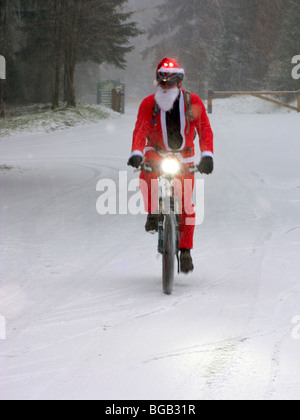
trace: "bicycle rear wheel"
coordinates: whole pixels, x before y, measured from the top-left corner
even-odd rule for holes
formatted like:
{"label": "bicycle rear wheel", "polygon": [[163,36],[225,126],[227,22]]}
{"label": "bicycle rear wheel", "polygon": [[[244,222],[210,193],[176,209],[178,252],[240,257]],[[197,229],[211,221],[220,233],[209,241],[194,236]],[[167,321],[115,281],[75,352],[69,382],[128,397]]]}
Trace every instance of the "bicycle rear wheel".
{"label": "bicycle rear wheel", "polygon": [[176,245],[176,225],[175,216],[172,211],[171,214],[165,216],[164,231],[164,241],[163,264],[163,271],[162,275],[163,279],[163,290],[166,295],[171,295],[173,290],[174,276],[175,265]]}

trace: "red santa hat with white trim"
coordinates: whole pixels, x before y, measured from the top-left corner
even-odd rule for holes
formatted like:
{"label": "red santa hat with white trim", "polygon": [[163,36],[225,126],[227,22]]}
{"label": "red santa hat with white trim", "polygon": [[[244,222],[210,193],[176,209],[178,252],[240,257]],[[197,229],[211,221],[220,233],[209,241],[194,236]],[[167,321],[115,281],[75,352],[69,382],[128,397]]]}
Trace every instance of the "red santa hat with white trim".
{"label": "red santa hat with white trim", "polygon": [[158,65],[156,72],[157,79],[159,73],[167,73],[180,74],[184,75],[185,73],[184,69],[181,67],[179,65],[175,59],[172,59],[165,57]]}

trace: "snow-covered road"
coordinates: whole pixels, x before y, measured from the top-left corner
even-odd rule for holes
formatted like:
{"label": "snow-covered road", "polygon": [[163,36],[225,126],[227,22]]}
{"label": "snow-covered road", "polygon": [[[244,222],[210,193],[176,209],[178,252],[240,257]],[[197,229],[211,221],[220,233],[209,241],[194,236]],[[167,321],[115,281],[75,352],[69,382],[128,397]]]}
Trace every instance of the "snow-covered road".
{"label": "snow-covered road", "polygon": [[[144,233],[145,215],[98,215],[96,183],[105,177],[118,181],[120,171],[125,171],[137,109],[129,106],[126,115],[109,119],[93,125],[50,133],[20,135],[0,140],[0,164],[13,167],[0,170],[0,282],[0,318],[6,322],[6,340],[0,340],[0,399],[300,399],[300,265],[300,118],[296,113],[265,114],[213,114],[211,120],[215,135],[216,169],[213,176],[205,177],[205,221],[196,229],[194,259],[196,269],[191,276],[177,275],[173,296],[164,296],[161,290],[161,262],[156,253],[156,237]],[[138,177],[129,169],[128,180]]]}

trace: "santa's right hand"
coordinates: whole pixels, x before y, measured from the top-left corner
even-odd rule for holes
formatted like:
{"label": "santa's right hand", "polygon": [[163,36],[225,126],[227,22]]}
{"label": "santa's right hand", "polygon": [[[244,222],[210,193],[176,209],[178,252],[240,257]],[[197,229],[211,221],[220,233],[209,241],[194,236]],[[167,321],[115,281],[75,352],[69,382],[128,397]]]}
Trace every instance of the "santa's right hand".
{"label": "santa's right hand", "polygon": [[128,162],[128,166],[132,166],[134,168],[138,169],[140,167],[143,160],[143,158],[141,156],[137,155],[132,155],[134,156],[131,156]]}

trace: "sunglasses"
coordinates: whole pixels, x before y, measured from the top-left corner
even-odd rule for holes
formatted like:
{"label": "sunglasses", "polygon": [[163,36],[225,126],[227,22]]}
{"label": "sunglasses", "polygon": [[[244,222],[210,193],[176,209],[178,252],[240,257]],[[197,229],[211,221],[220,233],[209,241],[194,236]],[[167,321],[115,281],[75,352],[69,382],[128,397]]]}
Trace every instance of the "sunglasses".
{"label": "sunglasses", "polygon": [[183,79],[183,75],[181,74],[163,73],[159,73],[158,76],[157,80],[160,85],[163,86],[171,87],[178,83],[180,83]]}

